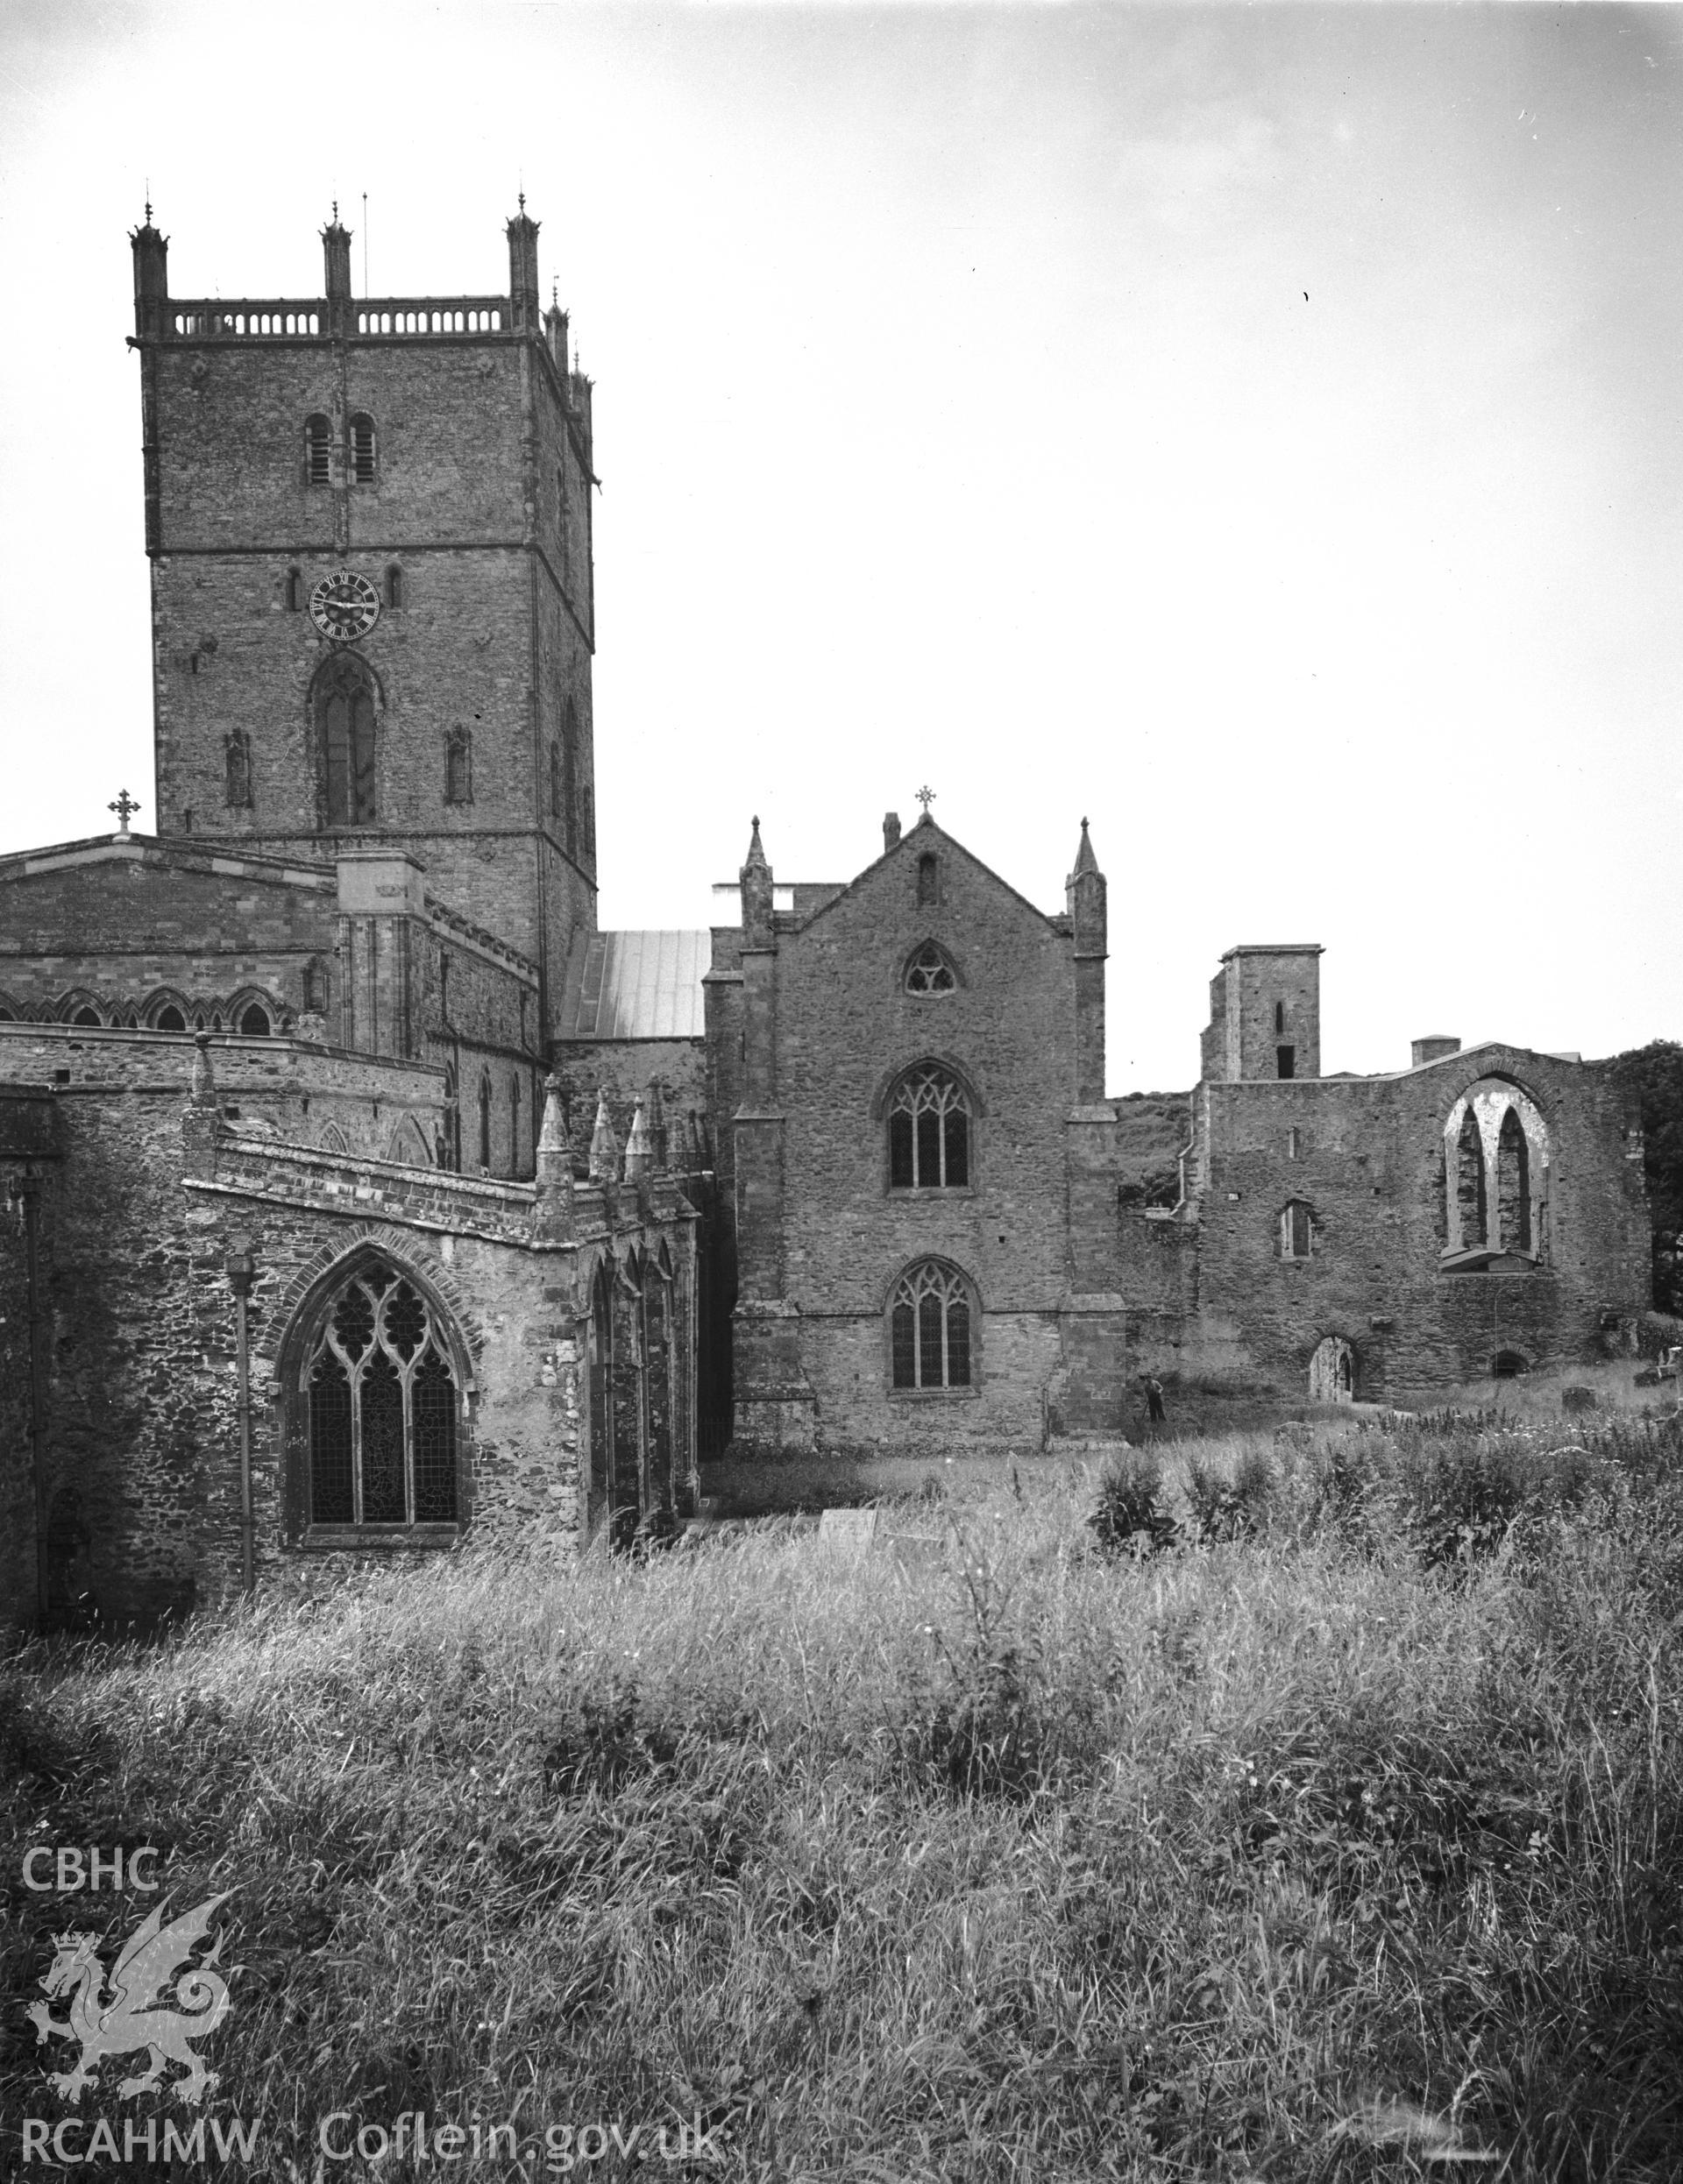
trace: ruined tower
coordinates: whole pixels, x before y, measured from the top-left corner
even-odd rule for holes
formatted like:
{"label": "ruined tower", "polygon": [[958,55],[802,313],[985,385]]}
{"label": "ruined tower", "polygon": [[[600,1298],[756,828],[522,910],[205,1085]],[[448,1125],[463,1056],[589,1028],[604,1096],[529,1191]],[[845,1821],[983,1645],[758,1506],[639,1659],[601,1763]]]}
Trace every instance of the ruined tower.
{"label": "ruined tower", "polygon": [[168,295],[166,239],[148,220],[131,238],[143,399],[146,547],[152,563],[157,832],[217,839],[272,856],[323,862],[351,851],[405,853],[423,868],[425,891],[538,964],[546,1025],[574,932],[594,929],[591,384],[569,365],[566,315],[539,306],[536,223],[522,207],[507,226],[511,279],[507,294],[354,298],[349,231],[334,217],[323,230],[323,294],[309,299],[178,300]]}

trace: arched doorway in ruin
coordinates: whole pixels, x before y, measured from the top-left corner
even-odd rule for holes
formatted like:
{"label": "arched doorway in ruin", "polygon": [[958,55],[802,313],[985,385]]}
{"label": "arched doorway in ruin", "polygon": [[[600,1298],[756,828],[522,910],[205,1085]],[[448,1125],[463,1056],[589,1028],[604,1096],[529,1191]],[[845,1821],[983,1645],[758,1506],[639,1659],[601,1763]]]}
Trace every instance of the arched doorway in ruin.
{"label": "arched doorway in ruin", "polygon": [[1341,1337],[1330,1335],[1322,1339],[1311,1356],[1309,1376],[1309,1395],[1311,1401],[1331,1403],[1347,1403],[1354,1400],[1355,1355],[1352,1344]]}

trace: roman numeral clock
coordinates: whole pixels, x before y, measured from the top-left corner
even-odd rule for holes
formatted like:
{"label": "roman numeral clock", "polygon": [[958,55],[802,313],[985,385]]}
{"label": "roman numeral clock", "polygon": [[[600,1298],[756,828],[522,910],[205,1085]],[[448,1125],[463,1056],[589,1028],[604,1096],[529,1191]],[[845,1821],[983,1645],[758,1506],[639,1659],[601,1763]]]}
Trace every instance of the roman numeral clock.
{"label": "roman numeral clock", "polygon": [[380,617],[380,603],[377,590],[365,577],[343,568],[321,579],[310,591],[308,613],[321,634],[335,643],[352,642],[367,635]]}

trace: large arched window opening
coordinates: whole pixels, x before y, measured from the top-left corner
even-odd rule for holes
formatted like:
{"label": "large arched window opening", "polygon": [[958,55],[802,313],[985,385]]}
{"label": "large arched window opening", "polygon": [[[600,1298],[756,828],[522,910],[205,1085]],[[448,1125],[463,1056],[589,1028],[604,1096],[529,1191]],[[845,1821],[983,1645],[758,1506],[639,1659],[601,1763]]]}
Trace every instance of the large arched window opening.
{"label": "large arched window opening", "polygon": [[1549,1128],[1532,1098],[1508,1078],[1480,1079],[1456,1100],[1444,1124],[1445,1182],[1444,1264],[1451,1273],[1520,1272],[1546,1259],[1551,1172]]}
{"label": "large arched window opening", "polygon": [[971,1171],[971,1108],[968,1093],[951,1073],[934,1063],[910,1070],[900,1081],[890,1100],[888,1117],[890,1188],[895,1191],[969,1188]]}
{"label": "large arched window opening", "polygon": [[927,1260],[907,1270],[896,1283],[890,1302],[891,1384],[896,1390],[948,1390],[972,1386],[973,1301],[968,1282],[957,1270],[938,1260]]}
{"label": "large arched window opening", "polygon": [[1504,1114],[1498,1135],[1497,1170],[1500,1244],[1506,1251],[1529,1252],[1531,1247],[1531,1218],[1530,1197],[1529,1151],[1523,1128],[1516,1111],[1510,1106]]}
{"label": "large arched window opening", "polygon": [[322,756],[326,819],[330,827],[370,824],[375,819],[375,691],[367,669],[352,654],[340,650],[330,658],[317,677],[314,698],[317,736]]}
{"label": "large arched window opening", "polygon": [[448,1337],[430,1301],[381,1261],[360,1266],[331,1297],[305,1355],[302,1376],[308,1410],[308,1522],[313,1527],[401,1528],[454,1523],[458,1521],[458,1392]]}
{"label": "large arched window opening", "polygon": [[1488,1207],[1484,1156],[1478,1117],[1469,1108],[1463,1119],[1456,1146],[1456,1197],[1459,1217],[1459,1237],[1462,1249],[1480,1248],[1487,1242]]}

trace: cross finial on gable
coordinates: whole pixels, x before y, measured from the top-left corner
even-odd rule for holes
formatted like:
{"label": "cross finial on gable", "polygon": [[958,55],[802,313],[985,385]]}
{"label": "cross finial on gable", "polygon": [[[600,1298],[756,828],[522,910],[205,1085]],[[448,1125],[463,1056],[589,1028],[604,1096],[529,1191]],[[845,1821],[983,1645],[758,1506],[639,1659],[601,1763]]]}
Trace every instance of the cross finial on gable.
{"label": "cross finial on gable", "polygon": [[915,792],[916,798],[923,806],[926,817],[927,816],[929,805],[934,800],[936,793],[926,785]]}
{"label": "cross finial on gable", "polygon": [[118,815],[121,835],[125,838],[130,834],[129,820],[131,814],[142,808],[138,801],[131,799],[125,788],[119,791],[119,797],[108,805],[108,809]]}

